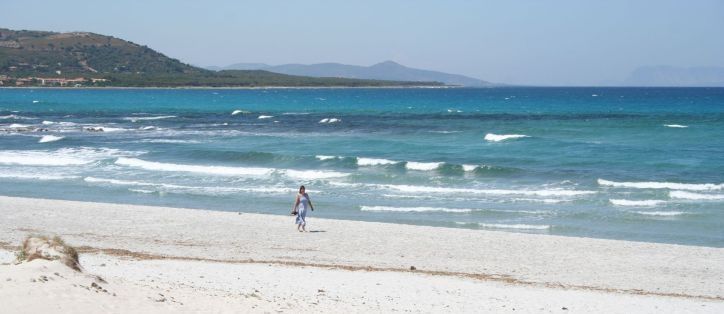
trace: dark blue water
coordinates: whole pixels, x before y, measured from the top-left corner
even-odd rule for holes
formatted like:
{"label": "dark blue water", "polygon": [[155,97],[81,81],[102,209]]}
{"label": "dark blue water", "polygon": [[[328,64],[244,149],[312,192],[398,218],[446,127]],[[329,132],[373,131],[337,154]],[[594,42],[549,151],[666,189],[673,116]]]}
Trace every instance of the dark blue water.
{"label": "dark blue water", "polygon": [[0,194],[284,214],[290,210],[296,187],[305,183],[319,209],[314,216],[320,217],[661,242],[724,247],[724,88],[496,88],[492,89],[267,89],[245,90],[110,90],[0,89]]}

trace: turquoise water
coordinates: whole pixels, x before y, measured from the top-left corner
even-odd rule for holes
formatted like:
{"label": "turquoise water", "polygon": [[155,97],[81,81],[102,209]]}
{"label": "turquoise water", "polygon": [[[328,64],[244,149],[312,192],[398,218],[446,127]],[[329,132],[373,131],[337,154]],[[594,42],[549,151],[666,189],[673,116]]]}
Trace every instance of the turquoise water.
{"label": "turquoise water", "polygon": [[496,88],[492,89],[269,89],[247,90],[99,90],[0,89],[0,195],[160,205],[287,215],[298,185],[305,184],[317,208],[312,218],[318,217],[644,241],[724,247],[724,89],[708,88]]}

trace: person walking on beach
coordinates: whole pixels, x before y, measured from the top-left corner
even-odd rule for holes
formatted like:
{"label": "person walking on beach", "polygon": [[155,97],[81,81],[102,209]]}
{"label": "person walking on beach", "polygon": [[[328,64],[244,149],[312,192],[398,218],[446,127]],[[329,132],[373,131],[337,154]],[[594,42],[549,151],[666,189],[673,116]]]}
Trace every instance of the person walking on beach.
{"label": "person walking on beach", "polygon": [[306,232],[306,220],[305,220],[308,208],[314,210],[311,200],[308,195],[305,191],[305,187],[303,185],[299,187],[299,192],[296,197],[295,203],[292,209],[292,215],[296,215],[296,221],[297,227],[299,232]]}

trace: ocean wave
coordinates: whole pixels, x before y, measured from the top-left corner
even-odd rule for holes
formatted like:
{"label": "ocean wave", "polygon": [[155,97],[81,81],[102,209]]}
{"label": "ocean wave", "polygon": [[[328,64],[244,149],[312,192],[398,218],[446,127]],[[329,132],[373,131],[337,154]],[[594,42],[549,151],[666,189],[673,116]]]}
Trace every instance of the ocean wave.
{"label": "ocean wave", "polygon": [[357,157],[357,165],[360,166],[372,166],[387,165],[391,165],[399,163],[396,161],[386,159],[376,158],[371,158]]}
{"label": "ocean wave", "polygon": [[474,209],[465,209],[449,208],[427,207],[401,207],[379,206],[361,206],[360,209],[362,211],[387,212],[438,212],[461,213],[467,213],[475,211]]}
{"label": "ocean wave", "polygon": [[406,169],[410,170],[425,171],[429,171],[437,169],[442,165],[443,165],[443,162],[420,162],[408,161],[405,165]]}
{"label": "ocean wave", "polygon": [[176,118],[178,116],[170,115],[167,115],[163,116],[157,116],[137,117],[124,117],[123,120],[127,120],[133,122],[141,121],[154,120],[168,119],[172,118]]}
{"label": "ocean wave", "polygon": [[33,166],[75,166],[88,164],[99,160],[121,156],[134,155],[138,153],[105,148],[64,148],[54,151],[45,151],[29,150],[25,151],[19,150],[0,151],[0,164],[7,164]]}
{"label": "ocean wave", "polygon": [[72,180],[80,178],[79,176],[56,175],[38,174],[30,174],[22,173],[24,174],[14,173],[0,173],[0,178],[21,179],[33,180],[50,181],[68,180]]}
{"label": "ocean wave", "polygon": [[649,216],[676,216],[688,214],[686,212],[676,211],[633,211],[632,213]]}
{"label": "ocean wave", "polygon": [[445,134],[449,134],[460,133],[463,131],[457,131],[439,130],[433,130],[431,131],[427,131],[430,133]]}
{"label": "ocean wave", "polygon": [[[92,177],[87,177],[83,180],[89,183],[111,184],[112,185],[129,186],[152,187],[157,190],[150,190],[144,189],[145,191],[158,192],[164,192],[181,194],[186,193],[192,194],[213,195],[217,195],[243,193],[288,194],[298,191],[294,188],[272,186],[264,187],[237,187],[215,186],[189,186],[161,183],[157,183],[138,181],[133,181]],[[309,192],[315,192],[311,190]]]}
{"label": "ocean wave", "polygon": [[327,179],[347,176],[350,174],[332,171],[316,170],[299,170],[251,167],[210,166],[181,164],[155,162],[132,158],[126,158],[122,157],[117,159],[115,163],[119,165],[141,168],[147,170],[154,171],[187,172],[203,174],[227,176],[268,176],[275,173],[279,173],[293,178],[305,180]]}
{"label": "ocean wave", "polygon": [[648,207],[660,205],[666,203],[666,201],[660,200],[635,200],[615,199],[609,199],[610,203],[616,206],[633,206]]}
{"label": "ocean wave", "polygon": [[342,157],[336,156],[320,155],[316,155],[315,158],[321,161],[330,160],[339,159]]}
{"label": "ocean wave", "polygon": [[38,142],[39,143],[45,143],[58,141],[63,139],[66,138],[62,136],[46,135],[44,136],[42,136]]}
{"label": "ocean wave", "polygon": [[400,185],[378,185],[378,186],[386,189],[390,189],[408,193],[429,193],[452,194],[478,194],[501,195],[527,195],[548,197],[553,196],[561,196],[568,197],[595,194],[595,191],[573,190],[517,190],[495,189],[481,189],[459,188],[434,187],[426,186]]}
{"label": "ocean wave", "polygon": [[232,111],[231,115],[233,116],[241,114],[248,114],[252,113],[250,111],[242,110],[235,110],[233,111]]}
{"label": "ocean wave", "polygon": [[5,120],[5,119],[20,120],[27,120],[34,119],[36,118],[21,116],[13,114],[11,114],[9,115],[0,116],[0,119]]}
{"label": "ocean wave", "polygon": [[[495,229],[517,229],[540,230],[547,230],[551,228],[551,225],[542,225],[520,224],[512,224],[490,223],[477,223],[478,226],[482,228]],[[456,224],[467,225],[471,223],[457,222]]]}
{"label": "ocean wave", "polygon": [[673,199],[697,200],[724,200],[724,195],[718,194],[707,194],[695,193],[683,191],[669,191],[669,197]]}
{"label": "ocean wave", "polygon": [[687,128],[689,127],[685,125],[675,124],[665,124],[664,126],[671,128]]}
{"label": "ocean wave", "polygon": [[267,115],[261,115],[257,117],[259,118],[257,119],[269,119],[274,117],[275,116]]}
{"label": "ocean wave", "polygon": [[342,122],[342,120],[338,118],[324,118],[319,121],[320,124],[332,124]]}
{"label": "ocean wave", "polygon": [[485,135],[484,139],[488,141],[495,142],[497,142],[511,139],[524,138],[528,137],[530,136],[519,134],[509,134],[501,135],[490,133],[489,133]]}
{"label": "ocean wave", "polygon": [[599,185],[604,186],[620,187],[642,189],[660,189],[683,190],[701,191],[714,190],[719,190],[724,189],[724,184],[713,184],[709,183],[699,184],[674,183],[670,182],[620,182],[610,181],[602,179],[598,179],[597,181]]}
{"label": "ocean wave", "polygon": [[190,140],[170,139],[144,139],[137,142],[146,143],[156,143],[175,144],[194,144],[201,143],[200,141],[194,140]]}

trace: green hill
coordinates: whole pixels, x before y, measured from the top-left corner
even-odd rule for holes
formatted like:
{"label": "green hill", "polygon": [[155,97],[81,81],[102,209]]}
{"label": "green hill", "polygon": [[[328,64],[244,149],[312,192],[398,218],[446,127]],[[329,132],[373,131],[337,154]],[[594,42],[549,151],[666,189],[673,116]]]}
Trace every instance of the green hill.
{"label": "green hill", "polygon": [[0,28],[0,82],[1,86],[32,85],[103,86],[158,87],[203,86],[216,87],[287,86],[398,86],[425,85],[443,85],[435,82],[411,82],[334,78],[321,78],[287,75],[258,70],[232,70],[216,72],[192,66],[169,57],[145,46],[113,37],[85,32],[60,33],[40,31],[12,30]]}

